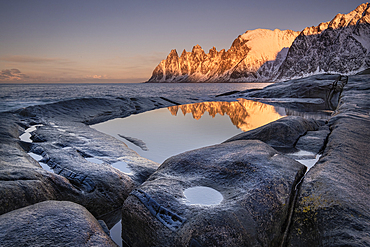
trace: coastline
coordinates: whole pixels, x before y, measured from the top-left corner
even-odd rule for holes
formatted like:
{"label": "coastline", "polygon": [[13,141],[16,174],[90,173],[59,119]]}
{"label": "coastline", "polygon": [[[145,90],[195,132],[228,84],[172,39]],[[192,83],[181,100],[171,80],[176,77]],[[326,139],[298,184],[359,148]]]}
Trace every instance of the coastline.
{"label": "coastline", "polygon": [[[109,212],[117,210],[124,204],[124,208],[134,210],[130,203],[141,199],[129,194],[138,187],[161,165],[138,156],[117,141],[88,127],[89,125],[154,109],[188,103],[202,102],[202,100],[155,97],[149,98],[136,98],[104,99],[86,99],[72,100],[50,104],[33,106],[11,112],[2,112],[0,132],[1,150],[1,189],[0,218],[27,206],[50,200],[71,201],[83,206],[97,218]],[[215,98],[219,100],[233,100],[238,97],[267,102],[271,98],[276,99],[271,104],[301,107],[300,99],[321,98],[325,103],[325,107],[335,111],[325,125],[329,127],[330,133],[326,139],[322,157],[314,167],[305,175],[299,170],[289,186],[300,188],[295,200],[296,190],[289,190],[288,205],[272,204],[281,207],[284,216],[276,220],[286,231],[267,243],[277,242],[289,246],[330,245],[334,241],[343,245],[370,244],[368,238],[370,214],[367,210],[369,198],[366,192],[370,182],[368,159],[370,125],[368,100],[370,91],[368,75],[349,76],[348,81],[343,77],[320,75],[272,85],[262,90],[248,90],[244,92],[236,92]],[[122,157],[134,171],[134,175],[127,175],[110,168],[90,164],[83,160],[97,153],[109,154],[112,159]],[[50,173],[39,167],[38,163],[27,155],[31,151],[42,156],[42,161],[59,167],[59,173]],[[32,137],[33,143],[25,143],[17,139],[28,127],[42,123],[45,127],[38,129]],[[158,233],[154,241],[168,241],[169,231],[162,225],[156,223],[154,228]],[[305,90],[291,88],[294,83],[308,83]],[[276,226],[259,230],[262,235],[276,231]],[[202,244],[202,238],[194,236],[186,239]],[[128,229],[128,234],[125,241],[134,245]],[[6,234],[5,226],[0,223],[0,234]],[[156,219],[149,214],[145,217],[152,221]],[[75,165],[76,161],[83,162],[85,166]],[[171,235],[170,240],[181,241]],[[306,129],[303,134],[316,130]],[[144,206],[138,212],[149,209]],[[258,233],[254,239],[261,239]],[[304,175],[303,183],[298,183]],[[297,140],[292,140],[294,146]],[[201,155],[207,156],[207,151]],[[23,223],[13,219],[18,224]],[[148,193],[152,190],[147,187]],[[225,243],[219,240],[218,244]],[[152,196],[154,200],[161,201]]]}

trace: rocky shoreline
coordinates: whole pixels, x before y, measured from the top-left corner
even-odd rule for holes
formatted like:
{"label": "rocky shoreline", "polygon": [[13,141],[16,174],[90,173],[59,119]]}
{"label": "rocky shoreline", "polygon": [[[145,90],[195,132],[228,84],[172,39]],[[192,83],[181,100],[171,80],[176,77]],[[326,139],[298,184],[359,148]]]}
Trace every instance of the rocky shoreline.
{"label": "rocky shoreline", "polygon": [[[320,75],[270,85],[262,90],[250,90],[221,95],[213,100],[229,101],[242,97],[292,109],[298,116],[290,116],[231,138],[224,143],[187,152],[170,158],[161,165],[141,157],[118,140],[92,129],[89,125],[154,109],[189,103],[201,102],[201,99],[133,98],[99,99],[80,99],[29,107],[10,112],[0,113],[0,246],[21,245],[30,241],[36,245],[85,245],[116,246],[106,233],[113,225],[122,208],[122,237],[127,246],[345,246],[370,246],[370,224],[369,201],[370,173],[368,153],[370,136],[369,75],[346,76],[330,75]],[[219,205],[202,207],[189,205],[184,201],[183,191],[194,186],[207,186],[220,192],[224,199]],[[323,154],[317,164],[305,174],[306,168],[290,157],[293,149]],[[308,119],[309,111],[334,111],[328,121]],[[110,167],[114,162],[124,162],[132,172],[127,174]],[[31,134],[32,143],[19,140],[19,136],[32,126],[37,126]],[[39,161],[49,166],[54,172],[50,172],[42,168]],[[32,153],[41,156],[38,163],[27,153]],[[97,157],[105,163],[99,164],[88,161]],[[75,239],[73,234],[87,234]]]}

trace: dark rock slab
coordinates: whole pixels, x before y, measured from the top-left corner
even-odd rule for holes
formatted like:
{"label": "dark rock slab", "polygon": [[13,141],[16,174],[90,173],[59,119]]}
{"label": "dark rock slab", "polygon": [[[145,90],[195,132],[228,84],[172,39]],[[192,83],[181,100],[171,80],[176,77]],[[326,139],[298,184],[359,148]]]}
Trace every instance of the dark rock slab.
{"label": "dark rock slab", "polygon": [[290,234],[289,246],[370,246],[370,193],[370,157],[369,153],[370,147],[370,79],[368,75],[349,77],[348,84],[344,87],[339,104],[334,116],[330,119],[329,124],[332,131],[328,138],[327,145],[322,156],[319,161],[307,174],[302,184],[301,191],[294,214]]}
{"label": "dark rock slab", "polygon": [[233,137],[232,137],[224,142],[230,142],[238,140],[260,140],[266,143],[275,148],[294,148],[296,143],[300,137],[304,135],[309,131],[313,131],[318,129],[324,122],[311,119],[305,119],[301,117],[293,116],[288,116],[290,117],[285,117],[273,122],[250,131],[244,132]]}
{"label": "dark rock slab", "polygon": [[[299,163],[280,154],[274,149],[259,140],[247,141],[241,140],[207,147],[183,153],[167,159],[147,181],[132,192],[123,205],[122,216],[123,240],[130,246],[279,246],[283,241],[297,184],[305,173],[306,168]],[[213,188],[222,194],[224,200],[219,204],[210,206],[194,205],[187,203],[184,193],[184,189],[201,186]]]}
{"label": "dark rock slab", "polygon": [[326,125],[320,127],[317,131],[307,131],[307,133],[303,136],[299,138],[295,146],[298,149],[308,151],[316,154],[320,152],[324,148],[327,137],[330,133],[329,127]]}
{"label": "dark rock slab", "polygon": [[260,90],[252,89],[254,90],[247,90],[228,96],[220,97],[223,98],[242,98],[259,101],[260,102],[286,108],[291,111],[300,112],[303,114],[311,113],[316,115],[321,112],[323,116],[327,110],[335,110],[338,102],[339,96],[347,79],[347,76],[323,74],[321,75],[316,75],[303,78],[280,82],[272,84]]}
{"label": "dark rock slab", "polygon": [[245,91],[245,96],[249,97],[266,98],[320,98],[326,100],[329,95],[330,91],[332,90],[333,82],[340,79],[340,75],[316,75],[313,76],[291,80],[286,81],[272,84],[259,91]]}
{"label": "dark rock slab", "polygon": [[63,201],[45,201],[34,205],[19,209],[13,211],[0,216],[0,246],[117,246],[105,232],[97,220],[83,207],[75,203]]}

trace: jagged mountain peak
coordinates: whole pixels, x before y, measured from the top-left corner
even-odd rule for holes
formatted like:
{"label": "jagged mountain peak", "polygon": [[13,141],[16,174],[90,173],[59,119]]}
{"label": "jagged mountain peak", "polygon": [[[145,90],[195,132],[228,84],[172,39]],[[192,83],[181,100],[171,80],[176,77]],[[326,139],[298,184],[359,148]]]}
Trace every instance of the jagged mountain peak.
{"label": "jagged mountain peak", "polygon": [[175,57],[173,56],[178,57],[178,54],[176,49],[172,49],[169,55],[167,56],[170,57]]}
{"label": "jagged mountain peak", "polygon": [[186,55],[187,54],[186,49],[184,49],[180,57],[184,58]]}
{"label": "jagged mountain peak", "polygon": [[236,38],[228,50],[223,49],[218,52],[216,48],[212,47],[207,55],[199,44],[195,45],[190,52],[183,51],[179,59],[178,58],[176,50],[172,50],[165,60],[162,61],[153,72],[149,82],[190,82],[194,81],[209,82],[236,80],[241,73],[244,80],[254,80],[256,72],[266,61],[274,60],[279,52],[285,47],[289,47],[295,38],[300,33],[289,30],[277,30],[257,29],[248,31]]}
{"label": "jagged mountain peak", "polygon": [[369,3],[364,3],[360,5],[355,9],[347,14],[342,14],[340,13],[335,16],[330,22],[328,28],[337,29],[337,28],[341,28],[349,26],[353,26],[357,24],[357,23],[366,13],[366,11],[369,7]]}
{"label": "jagged mountain peak", "polygon": [[192,48],[192,52],[194,53],[195,52],[203,51],[202,47],[198,44],[196,45]]}
{"label": "jagged mountain peak", "polygon": [[360,5],[356,8],[356,9],[346,14],[344,14],[338,13],[331,21],[325,22],[320,23],[318,26],[306,27],[302,32],[303,35],[312,35],[319,34],[328,28],[335,29],[342,28],[355,25],[360,21],[370,23],[370,22],[365,20],[369,20],[367,12],[369,12],[369,8],[370,4],[368,3],[364,3]]}
{"label": "jagged mountain peak", "polygon": [[318,26],[304,29],[293,43],[285,60],[280,67],[275,78],[280,80],[297,78],[314,74],[329,73],[354,74],[370,67],[370,3],[363,3],[354,10],[346,14],[337,14],[330,22],[322,23]]}
{"label": "jagged mountain peak", "polygon": [[199,44],[193,47],[191,53],[184,50],[179,58],[176,50],[172,50],[165,60],[161,61],[155,69],[149,82],[238,82],[265,81],[290,79],[320,73],[334,73],[351,74],[370,67],[370,3],[363,3],[354,10],[346,14],[337,14],[330,22],[323,22],[316,26],[308,27],[300,32],[289,30],[276,30],[260,29],[250,30],[238,36],[226,52],[224,48],[218,52],[214,46],[207,55]]}

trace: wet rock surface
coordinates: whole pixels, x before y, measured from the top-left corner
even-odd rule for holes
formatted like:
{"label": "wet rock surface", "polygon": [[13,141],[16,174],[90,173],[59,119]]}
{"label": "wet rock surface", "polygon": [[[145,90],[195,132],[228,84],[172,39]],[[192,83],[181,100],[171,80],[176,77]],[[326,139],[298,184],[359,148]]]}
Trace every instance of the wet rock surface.
{"label": "wet rock surface", "polygon": [[[294,193],[295,187],[303,175],[306,168],[298,162],[283,156],[266,144],[260,141],[236,141],[203,148],[183,153],[167,159],[153,175],[143,184],[132,192],[123,205],[122,228],[123,239],[129,246],[254,246],[279,245],[283,240],[284,232],[286,228]],[[219,205],[205,206],[187,204],[183,190],[198,186],[203,186],[213,188],[222,194],[223,199]]]}
{"label": "wet rock surface", "polygon": [[0,216],[0,245],[3,246],[117,246],[105,232],[97,220],[83,207],[75,203],[63,201],[45,201],[4,214]]}
{"label": "wet rock surface", "polygon": [[289,246],[370,246],[370,216],[369,205],[370,197],[368,192],[370,188],[370,161],[369,157],[370,143],[370,102],[370,96],[369,75],[349,77],[348,83],[343,90],[338,107],[329,122],[331,133],[328,137],[327,144],[322,157],[316,165],[308,172],[303,181],[297,205],[295,209],[291,228]]}

